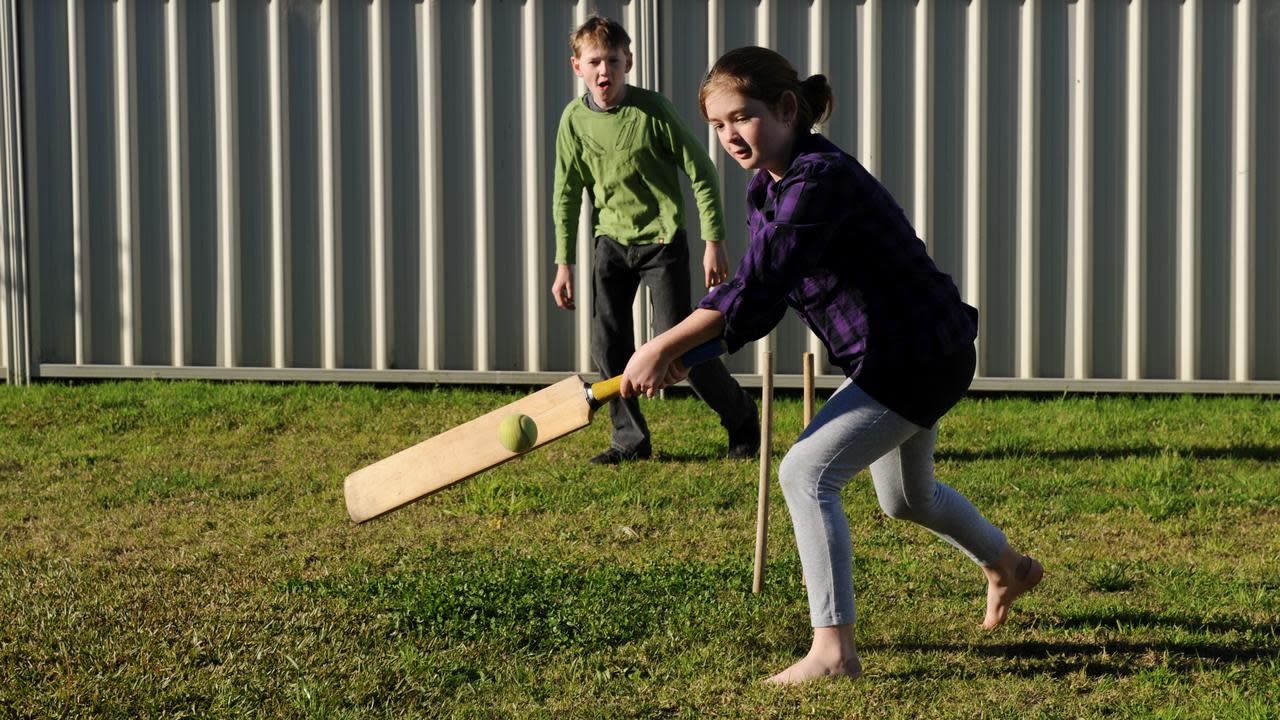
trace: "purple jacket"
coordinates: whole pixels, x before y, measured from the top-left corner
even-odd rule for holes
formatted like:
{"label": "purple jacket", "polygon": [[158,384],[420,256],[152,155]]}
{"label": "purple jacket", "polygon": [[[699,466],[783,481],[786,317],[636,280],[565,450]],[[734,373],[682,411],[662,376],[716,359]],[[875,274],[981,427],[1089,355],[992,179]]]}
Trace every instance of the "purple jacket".
{"label": "purple jacket", "polygon": [[757,172],[747,189],[749,245],[732,281],[711,290],[699,307],[720,311],[726,319],[725,340],[731,352],[767,334],[780,322],[788,304],[825,344],[832,364],[854,377],[863,366],[894,367],[921,365],[971,346],[977,334],[977,310],[963,302],[952,279],[936,267],[902,210],[886,188],[853,158],[819,134],[805,134],[796,142],[795,157],[784,177],[775,183],[766,171]]}

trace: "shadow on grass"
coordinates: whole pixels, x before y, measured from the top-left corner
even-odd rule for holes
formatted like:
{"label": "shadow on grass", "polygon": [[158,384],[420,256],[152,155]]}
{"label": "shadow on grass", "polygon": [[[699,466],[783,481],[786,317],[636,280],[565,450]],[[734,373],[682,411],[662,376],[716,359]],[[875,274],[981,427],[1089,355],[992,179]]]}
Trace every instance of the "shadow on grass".
{"label": "shadow on grass", "polygon": [[[1280,461],[1280,446],[1262,445],[1248,445],[1233,447],[1172,447],[1153,445],[1108,448],[1102,447],[1051,449],[1028,447],[998,447],[966,450],[938,449],[935,453],[935,460],[965,461],[1019,459],[1069,460],[1111,460],[1146,457],[1158,458],[1172,453],[1189,460],[1250,460],[1268,462]],[[655,450],[652,462],[691,463],[724,460],[725,447],[715,447],[703,452]],[[772,457],[778,459],[785,455],[793,438],[780,442],[776,437]],[[759,460],[753,457],[749,461]]]}
{"label": "shadow on grass", "polygon": [[[1207,668],[1211,669],[1262,662],[1280,662],[1279,626],[1272,624],[1256,624],[1243,620],[1211,621],[1185,615],[1168,615],[1139,611],[1084,614],[1046,621],[1037,627],[1068,630],[1120,628],[1131,635],[1140,632],[1139,628],[1168,628],[1198,636],[1183,640],[1113,638],[1094,641],[1024,641],[986,644],[950,643],[887,643],[865,648],[887,651],[932,652],[971,654],[1011,661],[1015,667],[993,667],[991,671],[1026,676],[1050,675],[1057,677],[1082,674],[1091,677],[1123,677],[1159,668],[1180,672]],[[921,668],[892,674],[896,677],[917,678],[937,675],[937,668]],[[1230,632],[1261,639],[1256,641],[1219,637]]]}
{"label": "shadow on grass", "polygon": [[1280,460],[1280,446],[1264,445],[1245,445],[1234,447],[1172,447],[1153,445],[1144,445],[1131,447],[1113,447],[1047,449],[1024,447],[987,448],[972,450],[955,450],[939,449],[935,454],[935,459],[962,461],[1002,459],[1019,459],[1036,458],[1050,460],[1109,460],[1139,457],[1160,457],[1172,452],[1182,457],[1199,460],[1242,460],[1275,461]]}
{"label": "shadow on grass", "polygon": [[725,460],[724,456],[726,449],[722,447],[716,447],[703,452],[671,451],[655,450],[652,458],[646,462],[665,463],[702,463]]}
{"label": "shadow on grass", "polygon": [[[758,463],[759,459],[758,454],[749,458],[734,460],[729,460],[726,456],[727,448],[723,446],[713,447],[708,450],[699,452],[654,450],[653,458],[647,462],[678,463],[704,463],[712,461],[721,461],[737,463]],[[779,446],[775,439],[775,445],[770,456],[775,460],[780,460],[790,448],[790,445]]]}
{"label": "shadow on grass", "polygon": [[[1262,661],[1280,661],[1280,649],[1211,642],[1109,640],[1105,641],[1031,641],[981,645],[958,643],[915,643],[869,646],[863,649],[971,654],[1011,661],[1013,666],[991,666],[990,674],[1010,674],[1028,677],[1048,675],[1058,677],[1082,674],[1091,677],[1126,677],[1159,668],[1180,672],[1250,664]],[[893,673],[888,676],[906,679],[920,679],[939,675],[938,667],[931,667]],[[959,672],[972,673],[975,669],[971,664],[963,671],[964,663],[951,663]]]}
{"label": "shadow on grass", "polygon": [[1075,614],[1070,617],[1058,619],[1052,622],[1052,626],[1073,629],[1082,628],[1086,629],[1125,628],[1136,626],[1176,628],[1188,632],[1213,633],[1239,632],[1280,637],[1280,626],[1272,624],[1258,625],[1239,619],[1208,620],[1184,614],[1165,614],[1136,610],[1117,611]]}

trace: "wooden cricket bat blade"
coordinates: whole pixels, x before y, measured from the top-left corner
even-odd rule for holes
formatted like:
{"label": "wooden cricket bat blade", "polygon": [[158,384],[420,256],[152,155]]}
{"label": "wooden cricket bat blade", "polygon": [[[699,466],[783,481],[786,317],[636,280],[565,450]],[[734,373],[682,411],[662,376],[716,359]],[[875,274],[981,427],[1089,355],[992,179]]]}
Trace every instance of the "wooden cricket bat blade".
{"label": "wooden cricket bat blade", "polygon": [[575,375],[519,400],[428,439],[350,474],[344,484],[347,509],[353,522],[361,523],[389,512],[465,479],[497,466],[521,454],[507,450],[499,441],[499,425],[509,415],[518,413],[529,416],[537,424],[537,441],[531,450],[589,425],[593,411],[587,397],[583,380]]}
{"label": "wooden cricket bat blade", "polygon": [[[499,427],[503,420],[514,413],[529,416],[537,425],[537,439],[530,451],[589,425],[595,408],[618,396],[622,375],[588,385],[576,374],[531,395],[428,439],[350,474],[344,484],[347,509],[353,522],[361,523],[399,508],[437,491],[499,465],[521,454],[507,450],[499,441]],[[687,368],[725,353],[724,342],[715,338],[683,354],[679,361]]]}

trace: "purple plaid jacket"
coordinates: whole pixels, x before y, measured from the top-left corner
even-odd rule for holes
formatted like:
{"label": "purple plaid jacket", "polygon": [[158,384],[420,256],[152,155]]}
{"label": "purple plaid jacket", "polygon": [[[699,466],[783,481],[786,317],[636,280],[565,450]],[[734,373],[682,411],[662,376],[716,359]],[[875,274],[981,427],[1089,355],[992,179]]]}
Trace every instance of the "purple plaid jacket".
{"label": "purple plaid jacket", "polygon": [[864,366],[893,367],[919,365],[971,346],[977,334],[977,310],[963,302],[952,279],[936,267],[896,200],[859,162],[819,134],[807,134],[796,141],[795,158],[784,177],[775,183],[766,171],[757,172],[747,189],[749,245],[732,281],[711,290],[699,307],[720,311],[726,319],[725,339],[731,353],[766,334],[781,321],[788,304],[825,344],[832,364],[854,377]]}

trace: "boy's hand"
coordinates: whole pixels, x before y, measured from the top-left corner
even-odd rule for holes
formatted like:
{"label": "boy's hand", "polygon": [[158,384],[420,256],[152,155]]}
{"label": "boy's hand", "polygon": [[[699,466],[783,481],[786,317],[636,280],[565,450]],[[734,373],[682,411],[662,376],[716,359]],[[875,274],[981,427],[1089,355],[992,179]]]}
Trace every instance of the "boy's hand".
{"label": "boy's hand", "polygon": [[553,283],[552,293],[557,306],[566,310],[575,310],[575,305],[573,299],[573,266],[566,264],[558,264],[556,277]]}
{"label": "boy's hand", "polygon": [[729,264],[723,241],[706,241],[703,261],[705,286],[709,289],[727,281],[729,272]]}

